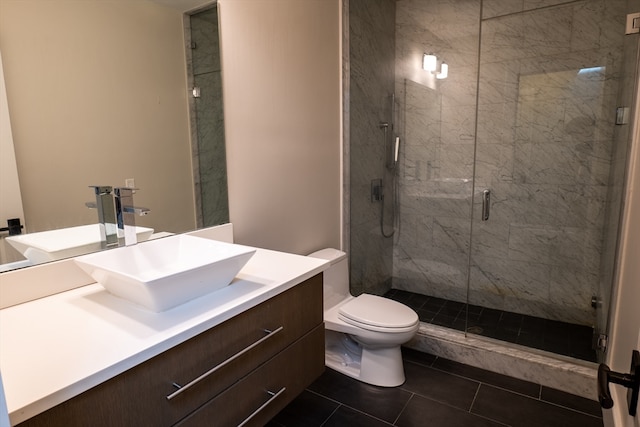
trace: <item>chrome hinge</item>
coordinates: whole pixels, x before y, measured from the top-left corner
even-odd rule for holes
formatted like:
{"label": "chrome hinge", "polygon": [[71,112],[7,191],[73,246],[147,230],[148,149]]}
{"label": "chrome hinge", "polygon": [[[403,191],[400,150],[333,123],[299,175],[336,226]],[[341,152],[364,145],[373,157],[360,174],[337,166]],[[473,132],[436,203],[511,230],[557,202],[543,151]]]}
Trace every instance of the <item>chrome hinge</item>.
{"label": "chrome hinge", "polygon": [[640,33],[640,13],[632,13],[627,15],[626,24],[625,34],[629,34]]}
{"label": "chrome hinge", "polygon": [[595,341],[594,345],[595,349],[605,352],[607,348],[608,340],[608,336],[605,334],[596,334],[598,335],[594,335]]}
{"label": "chrome hinge", "polygon": [[200,87],[193,87],[192,90],[192,94],[194,98],[199,98],[201,95],[201,91]]}

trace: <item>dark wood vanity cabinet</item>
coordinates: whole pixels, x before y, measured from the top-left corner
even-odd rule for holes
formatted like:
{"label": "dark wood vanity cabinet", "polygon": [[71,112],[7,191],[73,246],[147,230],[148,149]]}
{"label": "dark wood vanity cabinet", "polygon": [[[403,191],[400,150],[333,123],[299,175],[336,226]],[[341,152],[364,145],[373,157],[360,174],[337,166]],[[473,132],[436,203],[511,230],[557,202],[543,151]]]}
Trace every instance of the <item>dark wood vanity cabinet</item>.
{"label": "dark wood vanity cabinet", "polygon": [[44,426],[213,426],[262,426],[324,371],[324,332],[322,306],[322,275],[320,274],[266,301],[79,395],[21,423],[21,427]]}

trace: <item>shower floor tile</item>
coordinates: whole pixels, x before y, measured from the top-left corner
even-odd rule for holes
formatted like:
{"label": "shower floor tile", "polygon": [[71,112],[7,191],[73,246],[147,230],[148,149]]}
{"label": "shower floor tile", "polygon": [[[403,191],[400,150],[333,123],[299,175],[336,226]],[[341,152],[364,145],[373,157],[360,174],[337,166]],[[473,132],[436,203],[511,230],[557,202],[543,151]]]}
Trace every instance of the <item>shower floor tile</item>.
{"label": "shower floor tile", "polygon": [[600,407],[597,402],[525,381],[473,367],[413,350],[402,348],[407,380],[401,387],[387,388],[365,384],[327,368],[322,376],[268,423],[268,427],[361,426],[373,427],[382,426],[412,427],[428,425],[432,427],[501,426],[522,426],[603,427]]}
{"label": "shower floor tile", "polygon": [[596,362],[596,352],[592,348],[593,328],[586,326],[551,320],[473,305],[466,305],[462,303],[401,290],[392,289],[384,296],[403,303],[417,311],[420,321],[471,333],[543,350],[592,362]]}

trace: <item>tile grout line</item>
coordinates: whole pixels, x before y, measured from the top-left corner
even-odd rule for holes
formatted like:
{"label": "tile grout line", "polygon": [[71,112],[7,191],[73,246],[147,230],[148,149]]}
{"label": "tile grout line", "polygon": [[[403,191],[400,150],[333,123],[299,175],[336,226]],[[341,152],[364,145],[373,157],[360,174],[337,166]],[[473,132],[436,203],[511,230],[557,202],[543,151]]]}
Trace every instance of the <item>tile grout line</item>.
{"label": "tile grout line", "polygon": [[324,426],[335,413],[337,412],[340,407],[344,407],[377,420],[382,422],[391,426],[393,425],[386,421],[366,412],[348,405],[335,399],[309,389],[304,389],[316,395],[338,404],[336,408],[327,418],[320,426]]}
{"label": "tile grout line", "polygon": [[486,383],[483,383],[484,385],[518,395],[529,399],[536,400],[542,403],[548,404],[566,410],[573,412],[578,413],[589,416],[593,418],[600,419],[604,418],[596,415],[595,415],[576,409],[546,400],[542,399],[541,394],[542,390],[542,386],[540,384],[540,397],[533,397],[529,395],[523,394],[490,384]]}
{"label": "tile grout line", "polygon": [[[434,366],[435,362],[439,357],[437,357],[430,366],[409,360],[404,360],[404,362],[426,367],[463,379],[483,385],[501,390],[510,393],[527,398],[550,404],[564,409],[590,416],[596,418],[603,418],[592,414],[556,403],[546,400],[542,398],[542,385],[533,383],[530,383],[538,386],[538,396],[533,396],[493,384],[484,381],[471,378],[455,373],[449,372]],[[440,402],[440,401],[414,392],[403,387],[403,389],[414,394]],[[479,391],[479,386],[472,403],[473,404]]]}
{"label": "tile grout line", "polygon": [[395,426],[397,423],[399,419],[409,404],[416,394],[412,392],[411,395],[395,419],[392,424]]}
{"label": "tile grout line", "polygon": [[341,406],[343,406],[340,402],[339,404],[331,413],[321,424],[320,427],[324,426],[329,420],[338,410]]}
{"label": "tile grout line", "polygon": [[475,393],[470,406],[467,412],[472,413],[471,411],[472,411],[474,405],[480,390],[480,388],[482,385],[483,384],[479,382]]}

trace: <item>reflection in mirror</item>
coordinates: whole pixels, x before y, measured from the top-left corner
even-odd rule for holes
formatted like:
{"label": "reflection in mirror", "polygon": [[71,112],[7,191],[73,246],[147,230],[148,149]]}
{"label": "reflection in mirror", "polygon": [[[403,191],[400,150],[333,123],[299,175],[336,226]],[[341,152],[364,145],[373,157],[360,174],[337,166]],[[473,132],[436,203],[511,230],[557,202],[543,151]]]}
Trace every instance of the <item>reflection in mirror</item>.
{"label": "reflection in mirror", "polygon": [[187,62],[190,66],[189,87],[193,87],[190,105],[191,116],[196,118],[196,125],[191,127],[191,134],[193,149],[198,154],[194,156],[194,181],[196,185],[196,211],[198,227],[218,225],[229,221],[228,204],[226,162],[222,92],[222,77],[220,56],[219,29],[219,17],[216,3],[209,8],[190,15],[185,21],[187,44]]}
{"label": "reflection in mirror", "polygon": [[[84,206],[94,198],[89,185],[125,186],[128,180],[135,180],[137,204],[151,209],[151,215],[136,218],[136,224],[160,232],[179,233],[199,227],[228,221],[224,134],[214,137],[215,144],[203,144],[215,126],[222,130],[221,93],[201,102],[220,107],[212,123],[200,125],[200,119],[212,116],[189,99],[191,66],[185,60],[185,35],[182,11],[146,0],[131,2],[48,0],[0,0],[0,41],[20,192],[23,203],[25,232],[31,233],[98,223],[97,212]],[[18,252],[1,242],[0,263],[23,259]],[[220,87],[219,59],[215,58],[217,78],[211,88]],[[223,201],[219,208],[206,200],[217,198]],[[191,138],[190,120],[199,137]],[[217,32],[208,36],[217,43]],[[216,214],[208,219],[207,212],[215,210]]]}

